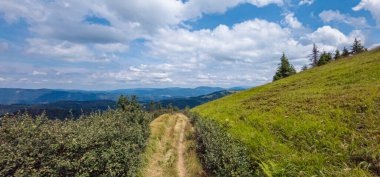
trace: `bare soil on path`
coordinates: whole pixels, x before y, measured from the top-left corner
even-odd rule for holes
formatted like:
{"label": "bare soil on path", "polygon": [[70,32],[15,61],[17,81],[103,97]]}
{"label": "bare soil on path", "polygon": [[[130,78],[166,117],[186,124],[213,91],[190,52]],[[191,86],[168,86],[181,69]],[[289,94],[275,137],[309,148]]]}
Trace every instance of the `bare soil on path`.
{"label": "bare soil on path", "polygon": [[194,177],[205,176],[205,175],[195,151],[195,134],[194,129],[185,115],[177,113],[178,114],[166,114],[159,117],[150,124],[151,132],[151,136],[150,136],[147,149],[144,155],[146,163],[145,167],[142,171],[142,176],[151,177]]}

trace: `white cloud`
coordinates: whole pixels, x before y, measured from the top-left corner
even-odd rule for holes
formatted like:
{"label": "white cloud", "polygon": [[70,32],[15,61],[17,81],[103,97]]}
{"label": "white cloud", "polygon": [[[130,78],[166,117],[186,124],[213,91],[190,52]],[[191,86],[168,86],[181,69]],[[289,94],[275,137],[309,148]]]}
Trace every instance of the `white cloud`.
{"label": "white cloud", "polygon": [[302,39],[307,41],[317,43],[323,46],[322,48],[327,51],[333,51],[337,48],[342,48],[345,46],[347,47],[351,45],[355,38],[356,38],[360,39],[364,44],[365,42],[365,37],[360,30],[355,30],[353,31],[347,36],[337,29],[333,28],[329,26],[324,26],[319,28],[314,32],[310,34],[306,35],[306,37]]}
{"label": "white cloud", "polygon": [[299,5],[307,5],[305,4],[310,5],[314,3],[314,0],[300,0]]}
{"label": "white cloud", "polygon": [[36,71],[36,70],[32,72],[32,75],[37,76],[37,75],[41,75],[44,76],[48,74],[46,72]]}
{"label": "white cloud", "polygon": [[0,77],[0,82],[5,81],[6,81],[6,79],[2,77]]}
{"label": "white cloud", "polygon": [[101,51],[108,52],[118,52],[120,53],[128,51],[129,48],[128,45],[127,45],[120,43],[112,43],[108,44],[95,44],[95,48]]}
{"label": "white cloud", "polygon": [[380,26],[380,4],[379,0],[361,0],[361,1],[358,5],[353,8],[354,11],[365,10],[370,11],[373,17],[377,22],[378,26]]}
{"label": "white cloud", "polygon": [[295,17],[294,13],[289,13],[285,15],[285,23],[289,25],[292,29],[293,28],[297,29],[302,27],[303,26],[301,22],[300,23],[296,17]]}
{"label": "white cloud", "polygon": [[24,18],[28,20],[38,21],[40,22],[45,20],[46,15],[44,9],[44,7],[40,4],[38,0],[33,0],[23,1],[17,0],[13,1],[3,0],[5,1],[0,1],[0,12],[3,12],[4,19],[9,23],[14,23],[21,19],[19,18]]}
{"label": "white cloud", "polygon": [[349,15],[340,13],[340,11],[336,10],[337,11],[331,10],[323,10],[319,15],[320,18],[326,23],[334,21],[345,23],[354,27],[359,28],[363,28],[368,27],[366,19],[363,17],[352,17]]}
{"label": "white cloud", "polygon": [[50,41],[43,39],[34,38],[30,39],[26,39],[30,47],[26,50],[28,54],[33,54],[53,59],[59,59],[72,62],[88,61],[89,62],[107,62],[115,58],[113,55],[109,56],[105,54],[96,55],[85,45],[73,43],[66,41]]}
{"label": "white cloud", "polygon": [[201,30],[192,32],[184,29],[162,29],[158,35],[153,39],[149,45],[152,49],[152,53],[161,57],[165,57],[174,60],[178,60],[178,58],[182,58],[188,61],[197,60],[210,60],[214,59],[226,61],[234,61],[250,63],[254,61],[264,61],[277,55],[284,51],[295,52],[296,48],[300,47],[296,40],[291,37],[291,32],[287,29],[281,27],[280,25],[263,20],[255,19],[256,20],[247,21],[236,25],[231,28],[221,25],[212,30]]}

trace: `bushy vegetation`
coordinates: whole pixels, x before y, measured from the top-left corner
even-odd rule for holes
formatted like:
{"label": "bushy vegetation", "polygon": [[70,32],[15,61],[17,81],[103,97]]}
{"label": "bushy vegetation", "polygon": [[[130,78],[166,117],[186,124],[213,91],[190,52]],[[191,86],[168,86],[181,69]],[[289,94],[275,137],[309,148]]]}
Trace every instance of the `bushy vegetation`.
{"label": "bushy vegetation", "polygon": [[[261,172],[267,176],[380,176],[380,50],[361,53],[344,59],[332,61],[325,65],[309,69],[301,73],[258,87],[231,95],[195,108],[191,111],[198,113],[206,120],[212,120],[225,127],[227,132],[235,139],[241,141],[248,150],[252,164],[258,164],[254,170]],[[225,147],[221,146],[206,146],[204,152],[210,152],[219,151]],[[207,136],[214,137],[220,133],[216,131],[209,130]],[[221,168],[225,164],[219,166],[212,169]],[[220,152],[214,155],[219,156]]]}
{"label": "bushy vegetation", "polygon": [[[37,116],[35,119],[26,114],[21,114],[13,116],[6,116],[2,118],[0,130],[0,176],[136,176],[140,167],[141,161],[140,155],[144,150],[149,133],[149,123],[152,117],[140,109],[132,109],[128,111],[120,109],[101,112],[95,112],[88,116],[83,116],[77,120],[49,120],[45,115]],[[131,106],[119,104],[119,106],[131,108]]]}
{"label": "bushy vegetation", "polygon": [[245,146],[241,142],[236,139],[232,138],[225,127],[211,120],[204,119],[200,118],[197,114],[186,112],[187,116],[189,117],[196,128],[196,138],[197,144],[196,148],[197,152],[205,171],[209,174],[207,175],[222,177],[236,177],[253,176],[255,172],[254,170],[254,166],[259,164],[251,164],[252,161]]}

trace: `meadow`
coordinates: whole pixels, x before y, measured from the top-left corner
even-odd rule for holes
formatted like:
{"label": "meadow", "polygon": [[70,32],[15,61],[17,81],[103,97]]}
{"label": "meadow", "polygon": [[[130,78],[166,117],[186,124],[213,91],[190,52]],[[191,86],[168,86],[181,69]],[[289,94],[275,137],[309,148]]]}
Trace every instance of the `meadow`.
{"label": "meadow", "polygon": [[[194,108],[190,111],[198,114],[205,120],[214,122],[223,127],[233,140],[242,143],[248,150],[250,160],[254,175],[277,176],[380,176],[380,50],[374,50],[350,57],[340,59],[319,67],[312,68],[287,78],[219,99]],[[208,137],[220,138],[217,132]],[[210,131],[199,126],[197,131]],[[224,141],[220,141],[218,145],[222,147]]]}

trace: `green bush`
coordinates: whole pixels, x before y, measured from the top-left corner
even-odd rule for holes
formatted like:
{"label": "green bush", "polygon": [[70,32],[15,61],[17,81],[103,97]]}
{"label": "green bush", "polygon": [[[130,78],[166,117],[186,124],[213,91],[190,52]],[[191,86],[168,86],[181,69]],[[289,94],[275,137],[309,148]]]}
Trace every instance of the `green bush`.
{"label": "green bush", "polygon": [[238,176],[242,177],[247,176],[255,176],[254,172],[258,164],[253,164],[247,151],[244,145],[238,141],[234,139],[227,133],[226,128],[215,122],[211,120],[201,118],[197,115],[186,112],[191,119],[196,128],[197,152],[201,160],[203,166],[209,175],[222,177],[225,176]]}
{"label": "green bush", "polygon": [[25,114],[5,117],[1,120],[0,135],[0,176],[136,176],[141,164],[141,160],[140,155],[144,150],[149,133],[149,123],[151,120],[151,116],[143,111],[138,111],[128,112],[120,110],[109,110],[102,113],[98,112],[76,120],[67,120],[63,121],[53,120],[48,120],[46,116],[42,115],[34,119],[30,116]]}

